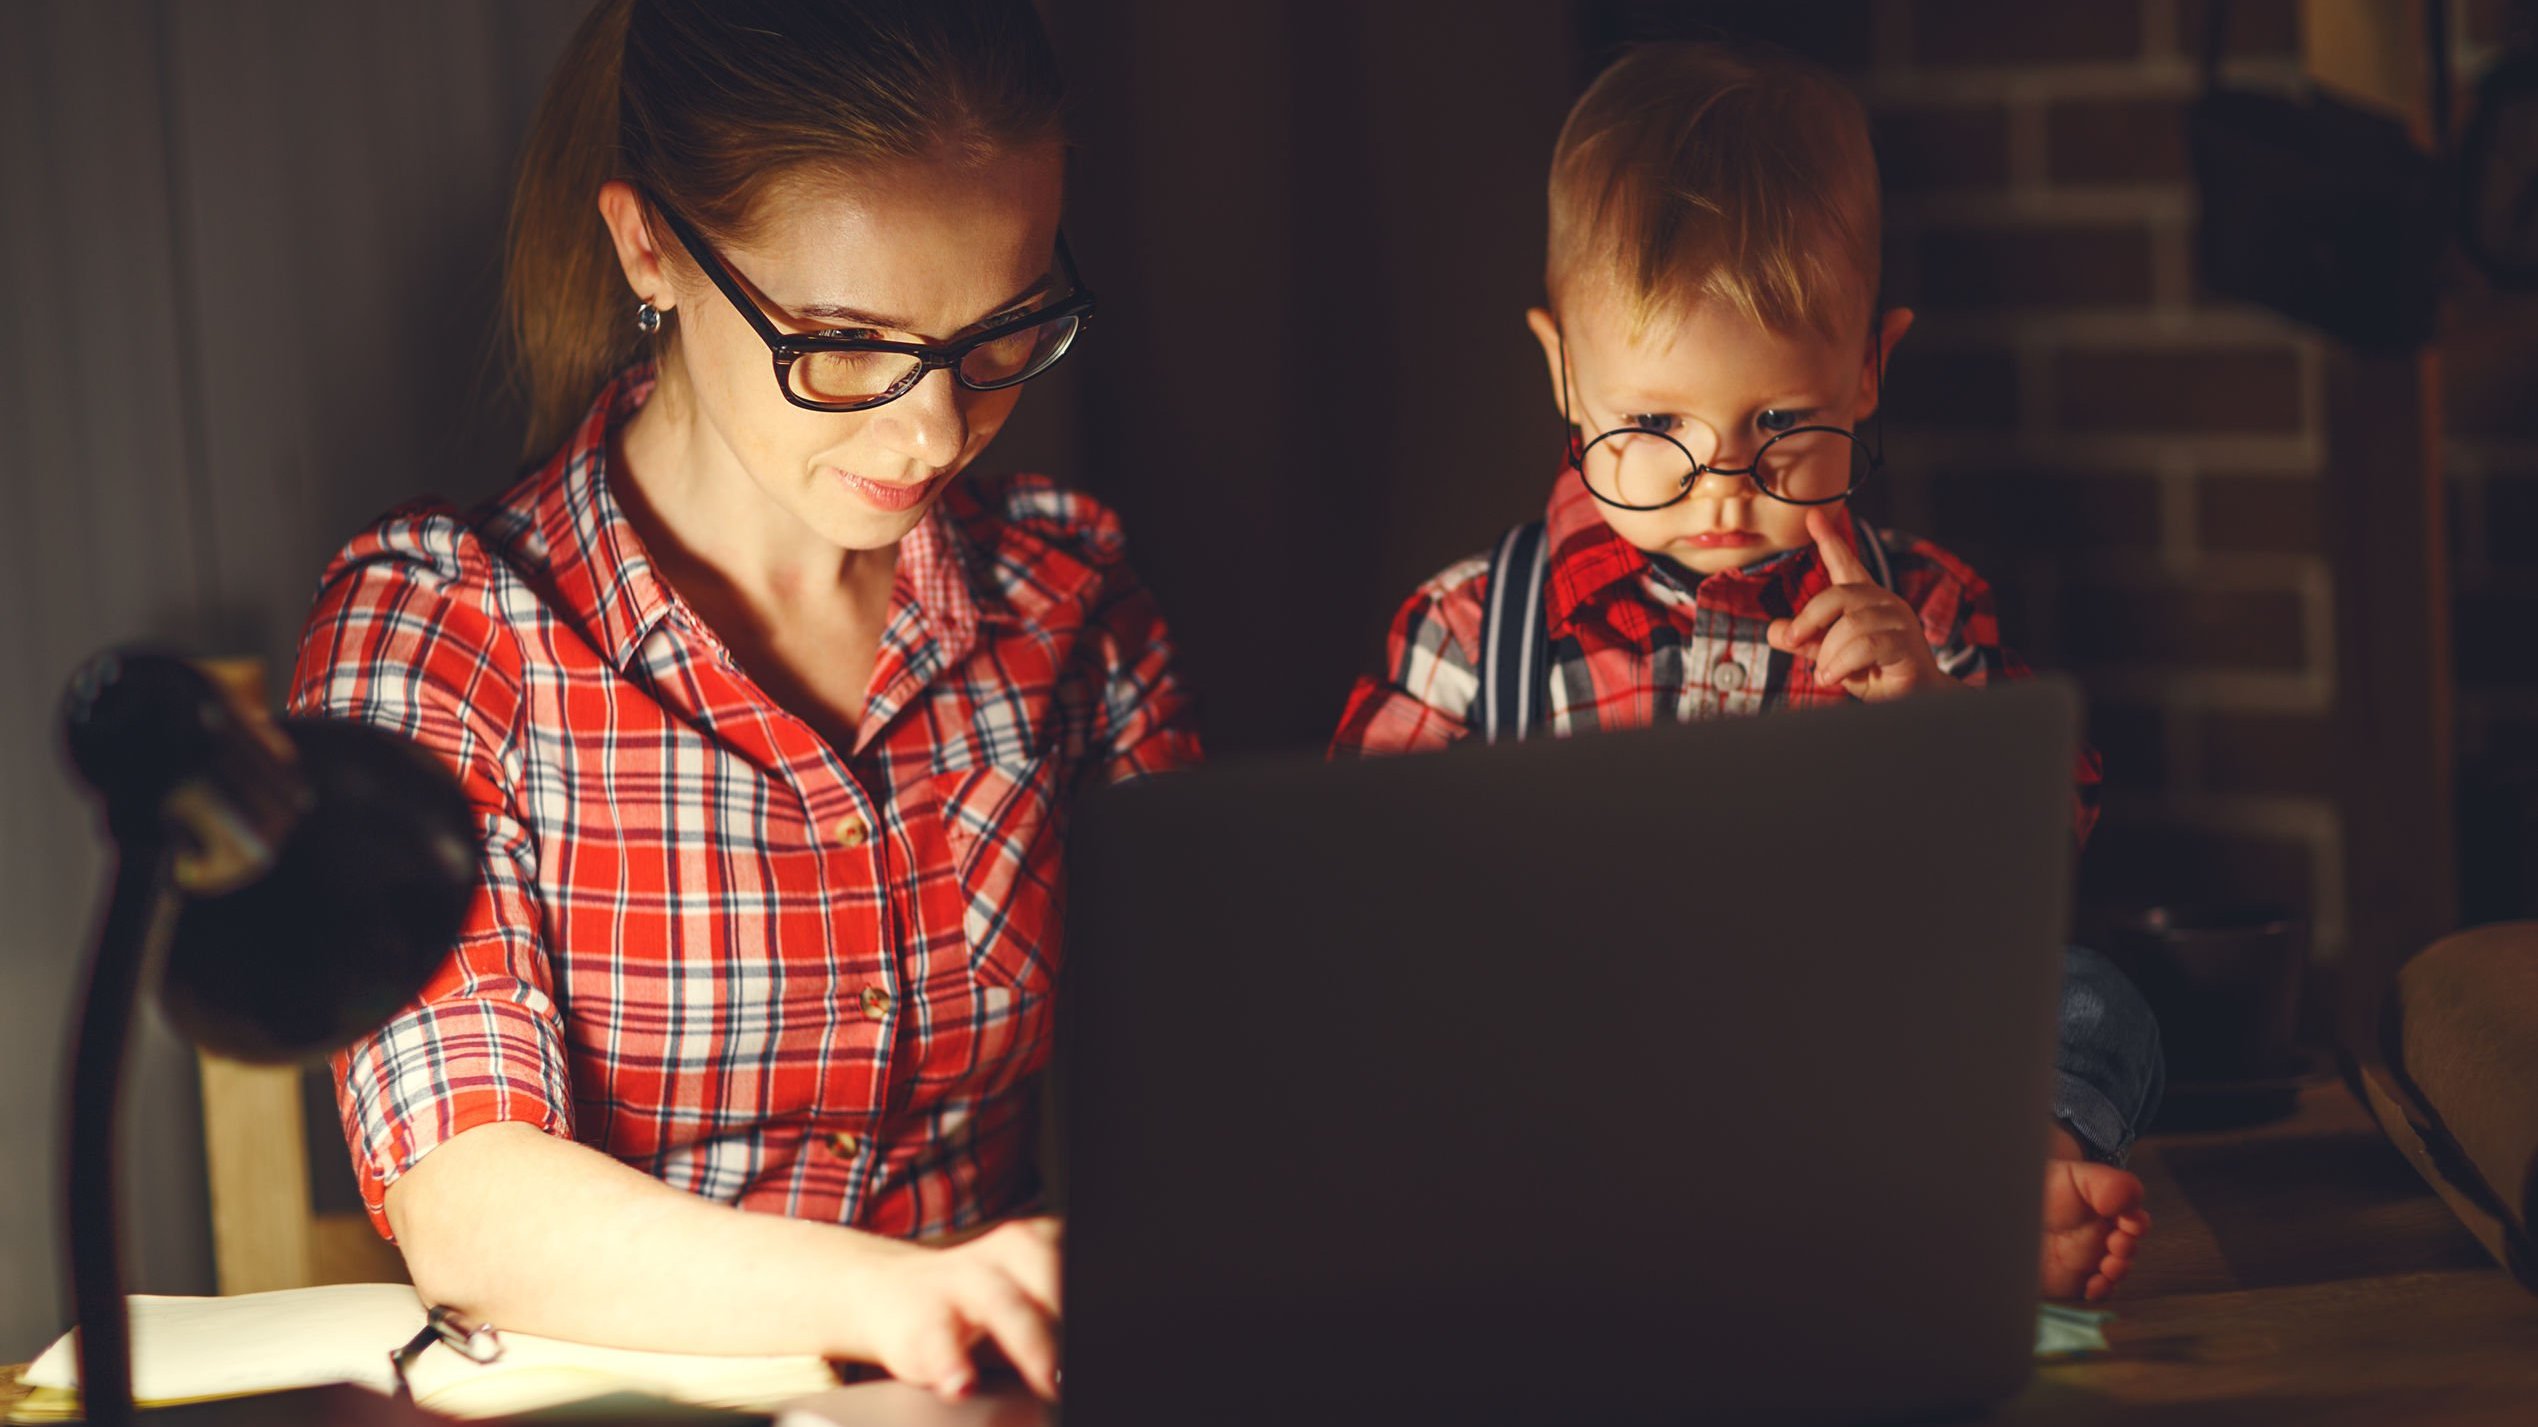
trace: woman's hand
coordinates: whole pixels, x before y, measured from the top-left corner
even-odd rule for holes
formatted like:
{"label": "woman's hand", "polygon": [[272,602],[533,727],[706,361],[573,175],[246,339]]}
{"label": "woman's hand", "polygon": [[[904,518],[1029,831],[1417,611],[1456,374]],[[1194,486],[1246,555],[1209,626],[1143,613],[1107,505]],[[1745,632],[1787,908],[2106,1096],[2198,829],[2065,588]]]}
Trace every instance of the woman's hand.
{"label": "woman's hand", "polygon": [[925,1247],[828,1223],[739,1209],[697,1198],[601,1152],[518,1122],[504,1122],[467,1129],[436,1148],[387,1188],[386,1211],[418,1290],[427,1299],[514,1331],[639,1350],[750,1354],[810,1354],[877,1364],[903,1379],[954,1398],[972,1389],[981,1374],[972,1353],[1002,1357],[1042,1396],[1056,1393],[1059,1224],[1047,1218],[1010,1222],[953,1247]]}
{"label": "woman's hand", "polygon": [[899,1379],[932,1390],[947,1400],[959,1400],[973,1389],[980,1374],[973,1353],[992,1345],[1040,1397],[1055,1399],[1058,1385],[1059,1223],[1051,1217],[1009,1222],[982,1236],[945,1249],[875,1240],[876,1257],[849,1289],[857,1324],[852,1357],[873,1361]]}
{"label": "woman's hand", "polygon": [[1776,650],[1812,659],[1816,683],[1837,686],[1864,701],[1887,701],[1925,690],[1957,687],[1938,666],[1917,612],[1896,594],[1879,586],[1840,534],[1833,518],[1821,508],[1809,511],[1806,521],[1831,584],[1792,619],[1773,620],[1766,632],[1767,643]]}

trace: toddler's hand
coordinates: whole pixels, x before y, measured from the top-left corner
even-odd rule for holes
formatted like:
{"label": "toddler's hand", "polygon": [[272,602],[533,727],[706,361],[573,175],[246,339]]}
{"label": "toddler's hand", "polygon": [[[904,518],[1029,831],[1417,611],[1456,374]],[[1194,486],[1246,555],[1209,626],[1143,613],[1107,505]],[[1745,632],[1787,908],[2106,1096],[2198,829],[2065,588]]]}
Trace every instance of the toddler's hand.
{"label": "toddler's hand", "polygon": [[1898,595],[1878,585],[1838,531],[1834,518],[1821,508],[1810,510],[1805,521],[1832,583],[1792,619],[1773,620],[1765,634],[1772,649],[1812,659],[1818,684],[1839,686],[1854,697],[1868,701],[1886,701],[1929,689],[1954,687],[1956,683],[1939,668],[1916,611]]}

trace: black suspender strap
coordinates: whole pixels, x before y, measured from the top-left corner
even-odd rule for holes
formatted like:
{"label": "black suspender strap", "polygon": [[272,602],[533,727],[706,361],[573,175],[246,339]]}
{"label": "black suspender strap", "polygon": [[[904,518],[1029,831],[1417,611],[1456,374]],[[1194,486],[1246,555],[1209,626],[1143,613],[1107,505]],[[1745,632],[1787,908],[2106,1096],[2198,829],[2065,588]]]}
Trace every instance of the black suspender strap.
{"label": "black suspender strap", "polygon": [[[1485,742],[1521,740],[1538,731],[1549,719],[1549,663],[1546,588],[1548,553],[1544,522],[1534,521],[1507,531],[1491,554],[1482,624],[1478,694],[1473,725]],[[1856,547],[1876,584],[1891,591],[1895,584],[1889,554],[1878,534],[1866,521],[1852,516]]]}
{"label": "black suspender strap", "polygon": [[1511,529],[1492,551],[1482,623],[1476,727],[1485,741],[1521,740],[1540,728],[1548,716],[1548,639],[1546,603],[1547,541],[1544,522],[1537,520]]}
{"label": "black suspender strap", "polygon": [[1857,548],[1874,581],[1882,588],[1893,592],[1895,584],[1888,554],[1882,541],[1870,524],[1854,515],[1852,519]]}

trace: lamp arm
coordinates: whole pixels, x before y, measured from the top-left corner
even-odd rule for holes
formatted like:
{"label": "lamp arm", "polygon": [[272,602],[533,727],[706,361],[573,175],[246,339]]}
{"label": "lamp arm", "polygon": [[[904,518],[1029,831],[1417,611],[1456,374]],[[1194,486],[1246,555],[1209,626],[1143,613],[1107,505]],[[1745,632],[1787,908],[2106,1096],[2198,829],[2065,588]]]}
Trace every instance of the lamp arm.
{"label": "lamp arm", "polygon": [[90,1427],[128,1427],[135,1415],[128,1315],[119,1233],[120,1205],[118,1134],[121,1088],[140,991],[166,949],[178,904],[171,882],[172,850],[157,830],[135,830],[122,844],[106,914],[89,967],[72,1059],[66,1203],[83,1409]]}

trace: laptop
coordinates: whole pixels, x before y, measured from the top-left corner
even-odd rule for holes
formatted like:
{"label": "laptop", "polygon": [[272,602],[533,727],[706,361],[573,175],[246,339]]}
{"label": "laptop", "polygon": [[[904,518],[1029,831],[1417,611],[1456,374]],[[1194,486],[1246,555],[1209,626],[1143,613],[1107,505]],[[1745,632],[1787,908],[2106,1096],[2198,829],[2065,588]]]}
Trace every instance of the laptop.
{"label": "laptop", "polygon": [[1305,757],[1230,764],[1102,792],[1077,817],[1057,1046],[1065,1211],[1064,1419],[1075,1424],[1493,1424],[1861,1421],[1972,1409],[2014,1393],[2029,1374],[2035,1321],[2040,1185],[2072,844],[2069,819],[2078,701],[2068,684],[2040,680],[1973,694],[1336,764]]}

